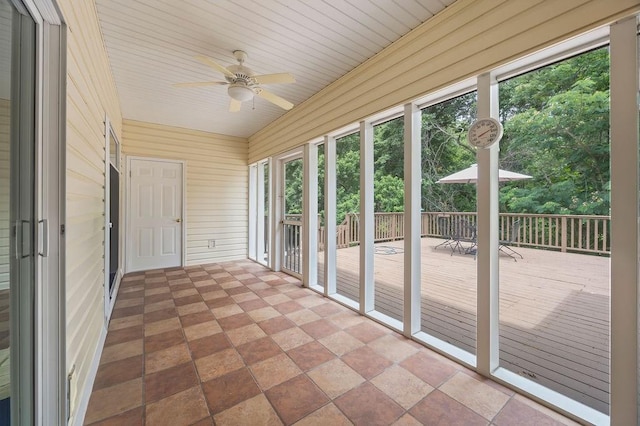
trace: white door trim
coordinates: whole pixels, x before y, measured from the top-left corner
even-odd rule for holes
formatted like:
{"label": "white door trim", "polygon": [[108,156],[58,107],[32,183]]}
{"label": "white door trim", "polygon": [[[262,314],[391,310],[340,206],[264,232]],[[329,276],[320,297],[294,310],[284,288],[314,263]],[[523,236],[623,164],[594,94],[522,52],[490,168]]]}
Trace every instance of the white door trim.
{"label": "white door trim", "polygon": [[131,263],[132,243],[132,239],[130,236],[132,231],[131,214],[131,162],[135,160],[161,162],[178,164],[182,164],[182,213],[181,252],[181,265],[186,266],[186,233],[187,225],[186,204],[186,161],[182,160],[169,159],[149,157],[131,156],[126,156],[125,183],[125,226],[126,232],[125,243],[125,273],[131,271],[132,267]]}

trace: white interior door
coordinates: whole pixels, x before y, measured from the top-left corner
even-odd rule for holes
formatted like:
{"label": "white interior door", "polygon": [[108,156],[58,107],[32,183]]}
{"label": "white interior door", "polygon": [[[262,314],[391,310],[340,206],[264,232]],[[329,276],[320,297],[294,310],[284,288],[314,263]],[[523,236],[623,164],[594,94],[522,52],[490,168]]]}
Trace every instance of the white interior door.
{"label": "white interior door", "polygon": [[129,240],[131,245],[128,251],[129,271],[145,270],[181,266],[182,262],[183,238],[183,164],[180,162],[144,159],[130,159],[130,236]]}

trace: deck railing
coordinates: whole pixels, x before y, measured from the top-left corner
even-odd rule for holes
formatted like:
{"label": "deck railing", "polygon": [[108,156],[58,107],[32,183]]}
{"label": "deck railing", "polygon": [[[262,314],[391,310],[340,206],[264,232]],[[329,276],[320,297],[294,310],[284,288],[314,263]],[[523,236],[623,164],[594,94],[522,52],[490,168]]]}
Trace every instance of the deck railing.
{"label": "deck railing", "polygon": [[[550,249],[566,252],[576,252],[609,255],[610,251],[610,216],[580,215],[550,215],[511,213],[500,213],[499,226],[499,240],[510,241],[516,246]],[[421,220],[421,236],[446,238],[450,233],[452,224],[463,222],[476,225],[476,212],[423,212]],[[374,242],[399,240],[404,238],[404,213],[374,213]],[[359,214],[349,213],[341,224],[337,225],[337,248],[344,248],[359,244]],[[323,227],[319,227],[318,236],[319,246],[322,251],[326,237]],[[518,220],[517,234],[513,236],[514,224]],[[468,226],[465,232],[471,232]],[[472,235],[463,235],[466,239]]]}

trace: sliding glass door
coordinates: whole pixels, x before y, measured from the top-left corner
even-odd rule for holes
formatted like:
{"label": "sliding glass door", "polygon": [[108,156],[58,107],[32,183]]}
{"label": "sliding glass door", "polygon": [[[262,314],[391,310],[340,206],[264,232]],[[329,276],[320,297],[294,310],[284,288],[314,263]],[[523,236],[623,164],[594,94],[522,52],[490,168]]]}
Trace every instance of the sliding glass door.
{"label": "sliding glass door", "polygon": [[0,424],[29,424],[33,422],[34,379],[33,316],[35,269],[35,187],[35,99],[36,25],[32,18],[18,9],[9,0],[0,0]]}

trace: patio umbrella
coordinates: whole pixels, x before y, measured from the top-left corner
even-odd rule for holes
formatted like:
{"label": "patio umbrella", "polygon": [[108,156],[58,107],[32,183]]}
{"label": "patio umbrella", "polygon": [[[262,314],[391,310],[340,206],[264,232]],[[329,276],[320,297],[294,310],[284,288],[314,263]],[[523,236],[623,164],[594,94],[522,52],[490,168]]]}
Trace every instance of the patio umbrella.
{"label": "patio umbrella", "polygon": [[[444,177],[437,181],[437,183],[477,183],[477,179],[478,175],[477,170],[477,164],[472,164],[471,166],[465,169]],[[498,178],[500,182],[530,179],[533,177],[531,176],[510,171],[499,169]]]}

